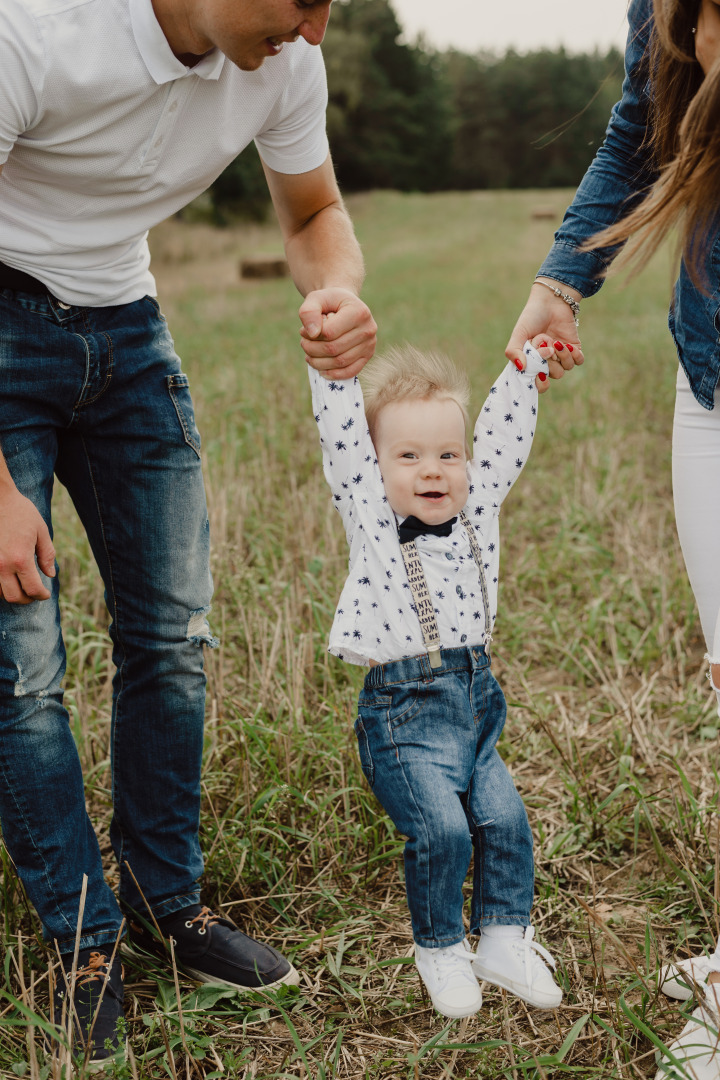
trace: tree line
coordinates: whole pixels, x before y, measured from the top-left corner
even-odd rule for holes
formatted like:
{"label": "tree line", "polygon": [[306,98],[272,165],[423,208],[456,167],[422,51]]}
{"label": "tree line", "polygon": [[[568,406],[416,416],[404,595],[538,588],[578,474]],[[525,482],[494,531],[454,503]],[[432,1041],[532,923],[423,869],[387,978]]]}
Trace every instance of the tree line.
{"label": "tree line", "polygon": [[[381,188],[422,192],[500,188],[538,188],[577,185],[604,134],[611,107],[619,99],[623,72],[620,51],[569,56],[564,50],[541,50],[522,56],[511,50],[501,57],[488,53],[468,54],[455,50],[435,51],[422,42],[410,45],[400,42],[402,32],[390,0],[340,0],[335,5],[323,46],[329,86],[328,135],[339,181],[344,192]],[[252,147],[239,157],[214,184],[210,195],[216,219],[223,220],[238,214],[263,217],[267,206],[267,193],[256,151]]]}

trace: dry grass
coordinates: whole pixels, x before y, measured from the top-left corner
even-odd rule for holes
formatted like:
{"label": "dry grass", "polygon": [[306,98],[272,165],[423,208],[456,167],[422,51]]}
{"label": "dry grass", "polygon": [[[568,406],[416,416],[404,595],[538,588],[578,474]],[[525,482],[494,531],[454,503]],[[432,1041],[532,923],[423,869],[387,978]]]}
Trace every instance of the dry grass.
{"label": "dry grass", "polygon": [[[566,997],[557,1014],[532,1011],[488,986],[479,1016],[445,1023],[429,1007],[413,967],[401,876],[401,842],[366,788],[353,746],[354,701],[362,674],[327,657],[324,643],[346,564],[345,540],[321,476],[303,365],[295,340],[297,298],[288,282],[240,282],[236,270],[240,255],[278,250],[273,228],[221,232],[169,222],[152,239],[161,296],[192,382],[204,442],[217,589],[213,619],[224,646],[210,656],[203,829],[207,900],[290,955],[303,974],[299,992],[249,1001],[181,980],[179,1001],[172,972],[127,966],[127,1008],[132,1050],[127,1076],[408,1080],[472,1077],[653,1077],[655,1047],[682,1026],[678,1008],[655,992],[654,976],[661,959],[709,944],[718,931],[718,721],[704,681],[698,624],[673,529],[668,449],[674,362],[663,324],[669,271],[660,263],[631,288],[605,290],[582,318],[588,365],[542,399],[539,432],[529,466],[503,513],[503,574],[494,666],[512,708],[501,748],[527,805],[536,840],[537,935],[556,954]],[[369,263],[368,296],[386,341],[407,339],[451,352],[470,370],[478,405],[499,364],[504,341],[549,238],[547,224],[532,221],[535,195],[423,196],[376,194],[351,203]],[[64,623],[70,661],[67,696],[110,881],[116,876],[107,837],[110,661],[101,591],[86,545],[62,496],[55,515],[65,584]],[[38,1035],[27,1019],[46,1013],[46,956],[37,940],[37,927],[5,858],[3,901],[4,987],[0,1007],[0,1076],[48,1076]],[[543,195],[560,212],[568,193]]]}

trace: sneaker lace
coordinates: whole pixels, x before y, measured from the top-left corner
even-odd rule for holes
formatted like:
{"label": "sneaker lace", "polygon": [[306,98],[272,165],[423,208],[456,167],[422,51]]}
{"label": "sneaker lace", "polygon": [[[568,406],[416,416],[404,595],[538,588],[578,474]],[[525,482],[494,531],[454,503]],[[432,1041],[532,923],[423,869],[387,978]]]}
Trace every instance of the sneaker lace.
{"label": "sneaker lace", "polygon": [[200,911],[191,919],[186,920],[185,926],[189,929],[197,924],[198,933],[203,934],[207,931],[208,926],[212,925],[220,921],[220,916],[213,912],[207,906],[203,906]]}
{"label": "sneaker lace", "polygon": [[433,949],[431,955],[439,985],[444,987],[453,976],[461,973],[465,974],[461,966],[463,962],[471,964],[475,957],[473,952],[464,950],[460,951],[456,945],[445,948]]}
{"label": "sneaker lace", "polygon": [[86,985],[98,978],[109,979],[110,973],[110,960],[108,956],[100,952],[94,951],[90,953],[88,964],[84,967],[78,969],[76,973],[76,986],[78,987]]}
{"label": "sneaker lace", "polygon": [[525,929],[522,941],[515,943],[524,950],[527,963],[532,964],[542,963],[541,958],[547,963],[553,972],[556,970],[556,961],[547,949],[534,940],[534,927],[528,925]]}

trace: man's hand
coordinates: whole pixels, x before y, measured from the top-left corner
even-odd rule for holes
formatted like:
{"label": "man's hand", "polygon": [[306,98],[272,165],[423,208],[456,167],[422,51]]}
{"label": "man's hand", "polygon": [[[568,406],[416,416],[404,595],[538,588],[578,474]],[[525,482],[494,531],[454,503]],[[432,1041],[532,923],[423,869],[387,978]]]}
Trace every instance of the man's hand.
{"label": "man's hand", "polygon": [[714,0],[701,0],[697,18],[697,24],[695,36],[695,47],[696,57],[705,75],[707,75],[720,56],[720,5]]}
{"label": "man's hand", "polygon": [[25,604],[50,598],[50,593],[42,582],[37,565],[47,577],[55,577],[55,551],[47,526],[36,507],[12,485],[4,485],[0,490],[0,596],[10,603]]}
{"label": "man's hand", "polygon": [[[540,335],[546,336],[548,345],[553,347],[555,355],[548,363],[550,379],[559,379],[568,371],[585,362],[571,308],[544,285],[536,283],[532,287],[528,301],[513,331],[505,351],[506,359],[514,361],[523,359],[522,349],[526,340],[536,341]],[[557,286],[580,301],[580,295],[560,282]],[[549,388],[549,383],[535,382],[541,394]]]}
{"label": "man's hand", "polygon": [[281,174],[263,165],[285,244],[285,248],[294,282],[305,298],[300,310],[302,347],[310,364],[329,378],[348,378],[358,373],[374,353],[377,328],[369,310],[358,296],[364,277],[362,255],[335,179],[332,163],[329,156],[322,166],[303,174]]}
{"label": "man's hand", "polygon": [[377,326],[368,307],[352,291],[341,288],[328,288],[309,292],[299,310],[302,325],[301,334],[301,344],[309,364],[330,379],[345,379],[357,375],[375,351]]}

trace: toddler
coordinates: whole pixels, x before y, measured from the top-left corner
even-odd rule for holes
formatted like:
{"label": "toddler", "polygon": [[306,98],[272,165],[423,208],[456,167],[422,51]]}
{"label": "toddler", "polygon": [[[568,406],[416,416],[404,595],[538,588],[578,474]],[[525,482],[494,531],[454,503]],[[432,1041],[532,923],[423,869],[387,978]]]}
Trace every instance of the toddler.
{"label": "toddler", "polygon": [[[499,553],[498,514],[502,503],[528,457],[534,433],[538,396],[534,376],[544,379],[551,350],[543,342],[539,351],[527,342],[523,371],[509,363],[493,386],[476,422],[472,455],[467,447],[469,384],[449,360],[405,346],[371,362],[363,374],[364,396],[358,378],[329,381],[309,367],[315,418],[319,428],[325,475],[344,524],[350,549],[349,572],[331,629],[329,650],[347,662],[370,666],[359,699],[356,730],[362,767],[372,790],[406,841],[404,858],[407,896],[415,945],[415,962],[435,1008],[446,1017],[472,1016],[483,1004],[478,979],[487,981],[542,1009],[558,1007],[562,994],[544,961],[555,968],[551,955],[534,940],[530,919],[534,884],[532,842],[525,807],[496,748],[507,715],[503,694],[491,671],[489,646],[496,612]],[[462,887],[474,852],[470,933],[481,935],[477,953],[473,953],[464,933]]]}

